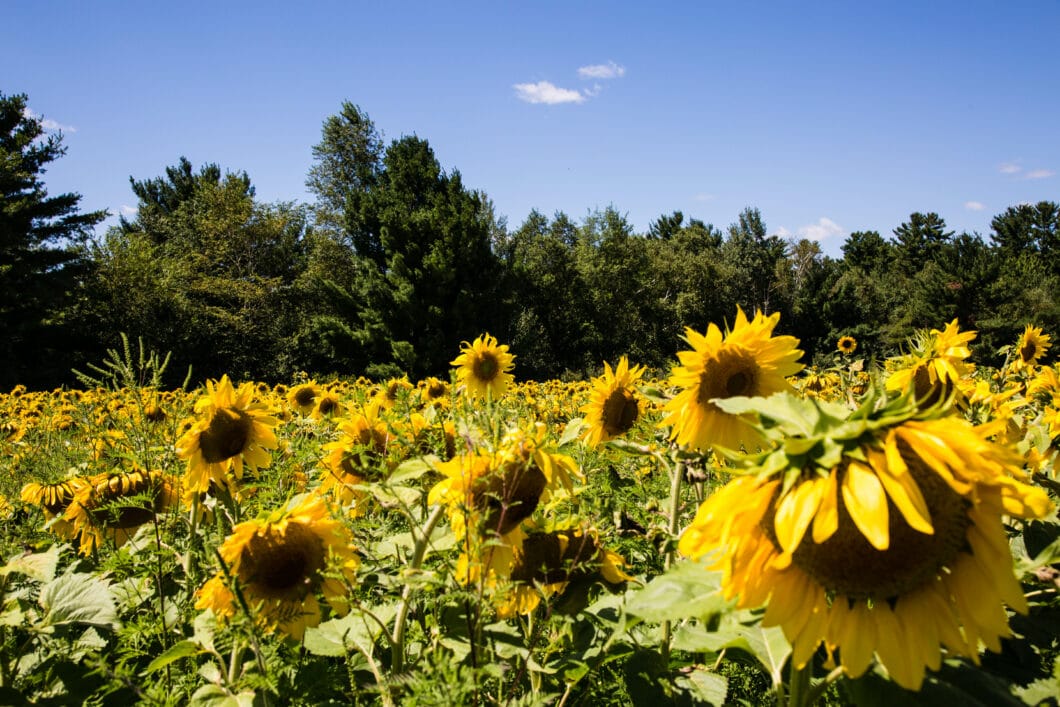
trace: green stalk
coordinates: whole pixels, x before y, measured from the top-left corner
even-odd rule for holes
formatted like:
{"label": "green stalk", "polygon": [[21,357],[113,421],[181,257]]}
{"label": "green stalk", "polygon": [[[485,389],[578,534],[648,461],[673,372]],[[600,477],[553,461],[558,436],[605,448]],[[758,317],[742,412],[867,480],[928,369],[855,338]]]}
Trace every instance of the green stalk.
{"label": "green stalk", "polygon": [[[664,557],[664,570],[668,570],[671,566],[676,552],[676,540],[679,523],[681,482],[685,472],[685,464],[679,460],[672,468],[671,487],[669,509],[668,545]],[[672,630],[671,623],[668,619],[662,623],[662,655],[664,664],[669,664],[671,635]]]}
{"label": "green stalk", "polygon": [[796,668],[793,661],[790,666],[790,673],[788,691],[787,707],[808,707],[812,702],[810,698],[812,697],[811,686],[812,664],[808,664],[800,668]]}
{"label": "green stalk", "polygon": [[[403,669],[404,655],[404,637],[412,590],[412,584],[406,584],[403,590],[401,602],[396,617],[392,640],[392,672],[397,673]],[[419,570],[425,557],[432,532],[444,513],[445,505],[438,505],[434,509],[423,527],[421,536],[416,540],[410,565],[410,570],[414,571]]]}

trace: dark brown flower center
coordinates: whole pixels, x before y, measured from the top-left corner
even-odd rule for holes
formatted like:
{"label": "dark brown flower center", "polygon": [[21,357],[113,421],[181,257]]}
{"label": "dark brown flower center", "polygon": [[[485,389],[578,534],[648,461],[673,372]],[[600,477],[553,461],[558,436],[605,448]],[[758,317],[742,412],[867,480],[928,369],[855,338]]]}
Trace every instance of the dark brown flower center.
{"label": "dark brown flower center", "polygon": [[741,348],[732,347],[720,350],[717,356],[707,361],[700,377],[697,401],[701,406],[708,406],[711,399],[741,396],[753,396],[758,395],[759,369],[753,355]]}
{"label": "dark brown flower center", "polygon": [[274,528],[253,535],[242,552],[238,574],[242,583],[258,597],[269,599],[286,598],[303,595],[310,587],[324,564],[324,548],[321,539],[302,523],[290,522],[282,534]]}
{"label": "dark brown flower center", "polygon": [[609,436],[617,436],[628,432],[639,417],[639,407],[632,393],[624,388],[618,388],[611,393],[604,403],[602,416],[604,429]]}
{"label": "dark brown flower center", "polygon": [[533,514],[539,503],[548,480],[536,465],[529,465],[519,462],[508,463],[502,473],[494,473],[480,480],[473,492],[473,506],[486,513],[481,526],[487,532],[495,532],[500,535],[508,533]]}
{"label": "dark brown flower center", "polygon": [[335,412],[338,406],[338,402],[335,398],[329,397],[325,397],[319,402],[318,409],[319,413],[323,415],[329,415]]}
{"label": "dark brown flower center", "polygon": [[575,577],[591,573],[594,568],[589,565],[595,559],[599,549],[594,539],[590,535],[572,536],[565,539],[557,533],[534,532],[528,535],[524,541],[511,575],[511,580],[532,583],[551,584],[569,581]]}
{"label": "dark brown flower center", "polygon": [[209,463],[217,463],[236,456],[244,451],[251,434],[253,422],[251,417],[242,410],[231,408],[224,408],[215,412],[207,429],[200,434],[199,442],[204,460]]}
{"label": "dark brown flower center", "polygon": [[499,363],[493,353],[489,352],[482,352],[476,359],[473,365],[473,371],[476,379],[483,382],[489,383],[496,377],[499,371]]}
{"label": "dark brown flower center", "polygon": [[300,407],[307,407],[312,405],[317,396],[317,393],[315,389],[311,387],[304,387],[297,390],[294,395],[295,403]]}
{"label": "dark brown flower center", "polygon": [[[971,521],[968,515],[969,502],[950,488],[946,482],[907,450],[903,450],[903,457],[928,506],[935,533],[925,534],[910,527],[892,501],[888,497],[889,548],[883,551],[877,550],[866,540],[849,515],[840,491],[837,495],[839,521],[837,531],[823,543],[815,543],[808,532],[793,554],[793,563],[809,575],[829,592],[855,599],[892,600],[922,585],[951,563],[958,553],[967,547],[966,533]],[[772,511],[763,520],[762,527],[778,549]]]}
{"label": "dark brown flower center", "polygon": [[1026,364],[1035,360],[1037,349],[1034,341],[1028,340],[1020,349],[1020,354],[1022,362]]}

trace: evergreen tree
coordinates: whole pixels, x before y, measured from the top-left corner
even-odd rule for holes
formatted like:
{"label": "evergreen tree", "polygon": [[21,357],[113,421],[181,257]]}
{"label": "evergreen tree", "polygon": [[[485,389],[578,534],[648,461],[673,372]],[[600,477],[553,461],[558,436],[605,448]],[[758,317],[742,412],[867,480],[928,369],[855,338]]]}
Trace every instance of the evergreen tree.
{"label": "evergreen tree", "polygon": [[84,247],[95,225],[108,216],[104,210],[79,214],[80,195],[72,192],[50,197],[42,179],[47,165],[65,154],[61,133],[46,135],[42,120],[28,111],[26,94],[6,96],[0,92],[0,330],[0,388],[9,388],[18,383],[37,386],[53,386],[68,379],[70,365],[79,363],[76,350],[91,344],[78,338],[72,317],[89,264]]}

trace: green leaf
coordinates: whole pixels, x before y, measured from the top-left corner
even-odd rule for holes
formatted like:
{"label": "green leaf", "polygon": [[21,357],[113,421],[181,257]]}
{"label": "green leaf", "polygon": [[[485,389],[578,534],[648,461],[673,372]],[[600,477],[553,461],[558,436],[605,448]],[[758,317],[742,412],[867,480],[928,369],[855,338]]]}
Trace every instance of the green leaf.
{"label": "green leaf", "polygon": [[201,645],[193,640],[184,640],[175,644],[153,660],[141,674],[146,675],[156,671],[180,659],[197,655],[204,652]]}
{"label": "green leaf", "polygon": [[723,705],[727,696],[728,682],[726,677],[717,673],[710,672],[698,666],[688,674],[682,675],[675,679],[675,685],[683,691],[688,693],[697,702],[705,702],[712,705]]}
{"label": "green leaf", "polygon": [[583,418],[576,417],[569,420],[565,427],[563,432],[557,444],[561,448],[577,440],[587,426]]}
{"label": "green leaf", "polygon": [[667,572],[653,579],[641,589],[627,594],[626,609],[628,613],[650,622],[660,622],[685,618],[701,618],[725,612],[731,604],[720,593],[720,573],[709,571],[700,562],[679,562]]}
{"label": "green leaf", "polygon": [[388,477],[388,481],[397,484],[403,484],[409,481],[415,480],[433,469],[438,462],[438,458],[433,455],[411,459],[402,462]]}
{"label": "green leaf", "polygon": [[1024,702],[1013,695],[1006,683],[976,667],[964,664],[943,664],[939,673],[929,673],[919,691],[906,690],[884,676],[880,668],[869,672],[856,680],[845,680],[842,687],[859,707],[893,707],[897,705],[912,707],[934,707],[938,705],[959,705],[963,707],[1024,707]]}
{"label": "green leaf", "polygon": [[44,552],[19,556],[13,559],[0,569],[0,574],[5,575],[16,571],[40,582],[49,582],[54,579],[60,553],[60,549],[57,544],[53,544]]}
{"label": "green leaf", "polygon": [[385,605],[373,609],[376,620],[360,612],[352,612],[343,617],[332,619],[306,630],[304,638],[304,648],[313,655],[336,657],[344,656],[352,650],[372,654],[375,640],[380,636],[383,630],[379,623],[385,624],[396,615],[396,605]]}
{"label": "green leaf", "polygon": [[231,694],[218,685],[203,685],[193,694],[189,703],[189,707],[252,707],[255,699],[255,692],[242,692],[235,695]]}
{"label": "green leaf", "polygon": [[63,575],[48,583],[42,588],[39,601],[45,613],[42,621],[43,625],[56,625],[80,623],[116,628],[120,625],[117,615],[115,602],[108,583],[89,574],[73,573]]}
{"label": "green leaf", "polygon": [[770,675],[775,688],[783,683],[783,669],[792,650],[791,646],[784,635],[783,630],[779,627],[763,627],[758,624],[737,629],[737,633],[747,641],[749,652],[759,660]]}

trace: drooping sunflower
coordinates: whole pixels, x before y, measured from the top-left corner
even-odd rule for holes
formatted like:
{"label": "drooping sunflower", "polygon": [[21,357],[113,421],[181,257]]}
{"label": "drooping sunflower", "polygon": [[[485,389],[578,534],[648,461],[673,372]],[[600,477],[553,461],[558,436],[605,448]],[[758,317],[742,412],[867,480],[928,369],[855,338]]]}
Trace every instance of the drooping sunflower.
{"label": "drooping sunflower", "polygon": [[117,471],[72,479],[74,498],[64,513],[63,518],[72,524],[74,531],[80,533],[79,553],[88,556],[108,539],[120,548],[139,527],[153,521],[157,515],[178,503],[177,482],[158,470],[145,471],[140,468],[129,471]]}
{"label": "drooping sunflower", "polygon": [[933,329],[928,332],[918,332],[912,339],[910,350],[907,354],[887,361],[887,367],[892,371],[886,381],[887,391],[898,392],[912,389],[917,400],[926,406],[930,406],[952,395],[956,405],[961,406],[974,388],[974,383],[970,378],[975,366],[966,360],[972,355],[968,345],[977,335],[976,331],[959,332],[958,320],[954,319],[942,330]]}
{"label": "drooping sunflower", "polygon": [[300,641],[306,628],[318,625],[321,618],[321,608],[316,594],[321,594],[335,612],[344,613],[348,609],[346,581],[352,583],[359,563],[346,526],[331,515],[323,498],[312,493],[291,499],[286,506],[267,515],[236,525],[218,551],[228,570],[219,571],[198,590],[195,607],[200,610],[211,609],[222,619],[234,615],[238,606],[231,582],[236,582],[259,626],[267,630],[278,630]]}
{"label": "drooping sunflower", "polygon": [[976,427],[938,406],[925,410],[906,396],[875,410],[872,399],[852,414],[839,406],[782,395],[767,400],[728,406],[744,412],[755,405],[775,448],[741,461],[744,472],[707,499],[679,541],[679,551],[692,558],[709,557],[713,567],[723,572],[722,589],[742,607],[767,605],[763,625],[780,625],[793,646],[794,665],[802,668],[822,642],[852,678],[863,674],[875,657],[901,687],[920,689],[926,669],[939,669],[942,651],[978,662],[980,645],[999,652],[1001,638],[1010,635],[1004,605],[1026,613],[1026,599],[1015,576],[1002,516],[1041,518],[1052,510],[1046,492],[1025,482],[1015,450],[990,441],[990,426]]}
{"label": "drooping sunflower", "polygon": [[681,364],[672,368],[669,384],[680,389],[679,393],[664,406],[665,416],[660,423],[661,427],[670,427],[670,440],[701,450],[716,446],[735,449],[742,447],[753,448],[760,440],[758,433],[744,417],[724,412],[712,401],[739,396],[758,397],[792,389],[786,378],[799,372],[804,367],[798,360],[802,354],[795,337],[771,335],[779,320],[779,312],[767,317],[758,311],[750,322],[738,307],[734,328],[724,335],[716,325],[710,324],[704,336],[687,327],[685,339],[693,349],[677,353]]}
{"label": "drooping sunflower", "polygon": [[509,372],[514,366],[514,355],[510,354],[508,345],[499,345],[496,338],[487,333],[478,337],[471,343],[463,342],[460,355],[450,363],[457,368],[456,375],[458,383],[463,386],[467,395],[472,398],[491,398],[495,400],[502,396],[515,378]]}
{"label": "drooping sunflower", "polygon": [[629,367],[627,359],[624,355],[614,370],[606,361],[604,375],[593,380],[589,402],[581,408],[589,427],[585,434],[585,440],[588,445],[594,447],[601,443],[623,435],[631,429],[643,412],[643,402],[636,389],[636,385],[645,370],[643,366]]}
{"label": "drooping sunflower", "polygon": [[854,337],[850,336],[841,336],[837,343],[837,350],[844,355],[851,355],[856,351],[858,343]]}
{"label": "drooping sunflower", "polygon": [[634,579],[623,570],[626,564],[620,555],[602,546],[597,532],[590,528],[570,528],[551,531],[533,530],[527,533],[513,549],[510,565],[502,571],[509,586],[501,585],[497,610],[501,618],[530,613],[538,606],[543,598],[559,597],[560,609],[571,613],[585,607],[589,585],[599,582],[613,590]]}
{"label": "drooping sunflower", "polygon": [[1015,368],[1033,367],[1045,354],[1051,346],[1051,337],[1047,334],[1043,334],[1042,328],[1028,324],[1016,343],[1011,365]]}
{"label": "drooping sunflower", "polygon": [[273,429],[278,423],[266,405],[252,402],[256,391],[252,382],[248,382],[235,389],[226,374],[219,382],[207,381],[206,386],[207,392],[195,404],[194,408],[198,418],[189,430],[182,435],[176,445],[177,457],[189,460],[183,481],[184,496],[187,501],[208,491],[212,482],[234,494],[236,490],[235,482],[243,477],[244,465],[252,470],[269,466],[272,459],[267,450],[275,448],[278,442]]}

